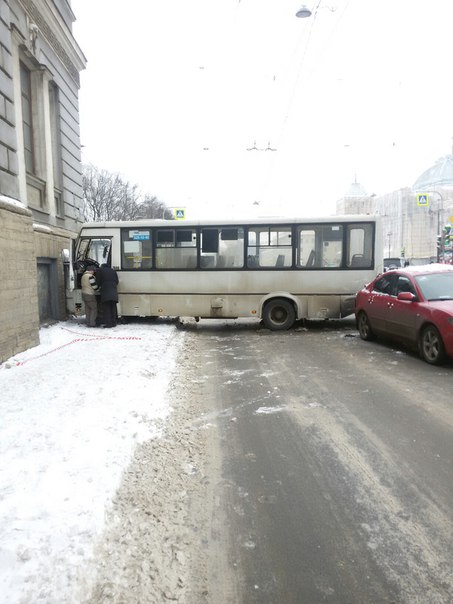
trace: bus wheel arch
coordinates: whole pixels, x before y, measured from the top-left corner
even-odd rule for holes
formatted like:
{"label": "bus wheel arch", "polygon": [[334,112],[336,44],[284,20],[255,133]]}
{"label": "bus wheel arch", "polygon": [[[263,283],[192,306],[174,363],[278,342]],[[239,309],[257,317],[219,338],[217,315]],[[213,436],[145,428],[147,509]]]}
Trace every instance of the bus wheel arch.
{"label": "bus wheel arch", "polygon": [[280,296],[269,298],[263,302],[261,315],[264,325],[268,328],[274,331],[279,330],[289,330],[294,324],[297,317],[296,302],[290,298]]}

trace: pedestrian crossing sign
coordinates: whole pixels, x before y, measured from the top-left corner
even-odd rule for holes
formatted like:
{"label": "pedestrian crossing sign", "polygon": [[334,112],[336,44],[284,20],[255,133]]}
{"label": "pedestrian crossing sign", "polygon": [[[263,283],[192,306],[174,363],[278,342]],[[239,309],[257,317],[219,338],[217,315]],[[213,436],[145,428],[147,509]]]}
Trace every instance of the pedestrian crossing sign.
{"label": "pedestrian crossing sign", "polygon": [[417,194],[417,206],[426,207],[430,206],[429,205],[429,195],[426,193],[422,193],[424,194]]}
{"label": "pedestrian crossing sign", "polygon": [[175,209],[174,214],[175,219],[178,220],[184,220],[185,218],[185,210],[183,209]]}

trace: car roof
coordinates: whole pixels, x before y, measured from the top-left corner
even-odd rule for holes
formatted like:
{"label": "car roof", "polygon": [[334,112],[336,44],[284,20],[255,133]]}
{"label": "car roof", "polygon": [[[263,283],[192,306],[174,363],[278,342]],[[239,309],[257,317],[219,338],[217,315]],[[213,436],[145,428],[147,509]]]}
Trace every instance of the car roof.
{"label": "car roof", "polygon": [[385,273],[387,275],[396,272],[401,273],[405,273],[414,276],[425,274],[436,273],[449,272],[453,272],[453,265],[442,264],[438,263],[430,263],[432,264],[420,265],[413,265],[407,266],[403,268],[399,268],[390,270]]}

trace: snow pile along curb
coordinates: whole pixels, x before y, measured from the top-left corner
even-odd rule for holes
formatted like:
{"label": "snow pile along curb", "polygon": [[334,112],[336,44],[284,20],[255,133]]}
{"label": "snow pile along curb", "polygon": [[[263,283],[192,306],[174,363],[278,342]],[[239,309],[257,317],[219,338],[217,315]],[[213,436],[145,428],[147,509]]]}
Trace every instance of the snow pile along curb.
{"label": "snow pile along curb", "polygon": [[169,324],[119,325],[108,338],[99,330],[72,323],[61,323],[41,330],[39,346],[11,359],[0,367],[1,402],[0,451],[3,463],[0,469],[0,586],[3,602],[43,602],[47,604],[76,601],[75,595],[79,590],[78,582],[93,554],[93,545],[104,526],[104,515],[137,448],[158,435],[163,422],[170,412],[166,393],[184,335]]}

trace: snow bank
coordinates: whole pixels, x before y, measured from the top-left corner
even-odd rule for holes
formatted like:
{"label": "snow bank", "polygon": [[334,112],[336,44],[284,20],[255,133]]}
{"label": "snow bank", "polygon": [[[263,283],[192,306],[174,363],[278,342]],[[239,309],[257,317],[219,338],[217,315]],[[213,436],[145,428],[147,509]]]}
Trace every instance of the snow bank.
{"label": "snow bank", "polygon": [[0,586],[1,602],[35,602],[58,603],[76,601],[77,575],[91,557],[94,540],[102,530],[105,513],[138,443],[159,436],[159,426],[171,411],[165,395],[184,334],[167,324],[122,325],[110,330],[89,328],[69,321],[40,330],[40,345],[10,359],[0,366],[0,453],[3,461],[0,470]]}

